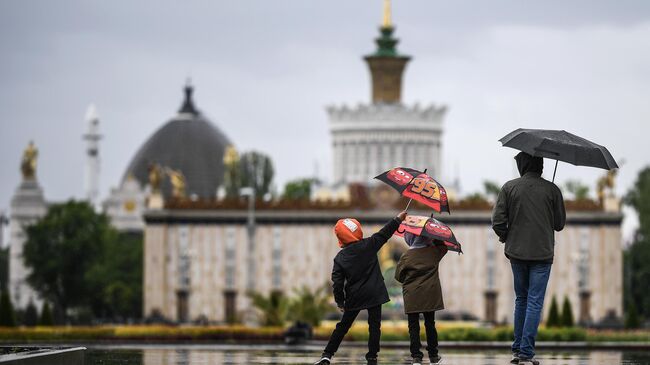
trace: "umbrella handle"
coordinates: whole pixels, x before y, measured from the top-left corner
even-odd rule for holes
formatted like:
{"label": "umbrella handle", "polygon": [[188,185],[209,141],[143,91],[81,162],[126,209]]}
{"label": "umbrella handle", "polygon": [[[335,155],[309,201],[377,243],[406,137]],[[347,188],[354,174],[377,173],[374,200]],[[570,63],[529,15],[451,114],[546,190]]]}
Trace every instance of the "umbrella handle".
{"label": "umbrella handle", "polygon": [[556,173],[558,164],[558,160],[556,160],[556,162],[553,175],[552,181],[553,183],[556,175]]}
{"label": "umbrella handle", "polygon": [[402,234],[406,232],[406,230],[404,229],[400,231],[399,228],[399,226],[397,230],[396,229],[397,233],[398,233]]}

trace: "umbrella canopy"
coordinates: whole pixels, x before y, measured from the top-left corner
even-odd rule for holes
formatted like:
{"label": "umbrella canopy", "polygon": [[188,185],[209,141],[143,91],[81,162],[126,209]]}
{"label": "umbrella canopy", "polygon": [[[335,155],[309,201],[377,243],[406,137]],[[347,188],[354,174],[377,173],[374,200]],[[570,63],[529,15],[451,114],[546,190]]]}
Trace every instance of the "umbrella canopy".
{"label": "umbrella canopy", "polygon": [[377,176],[375,178],[387,184],[396,190],[402,195],[409,198],[420,202],[430,207],[439,212],[450,212],[446,190],[434,179],[425,173],[411,168],[401,167],[396,167]]}
{"label": "umbrella canopy", "polygon": [[565,131],[561,130],[523,129],[520,128],[506,135],[499,140],[503,146],[510,147],[527,153],[531,155],[553,159],[579,166],[588,166],[610,170],[619,167],[610,153],[605,147]]}
{"label": "umbrella canopy", "polygon": [[415,235],[429,238],[433,240],[441,240],[449,250],[462,253],[461,245],[457,240],[451,229],[445,224],[432,217],[420,216],[414,216],[408,215],[394,234],[403,238],[404,232],[409,232]]}

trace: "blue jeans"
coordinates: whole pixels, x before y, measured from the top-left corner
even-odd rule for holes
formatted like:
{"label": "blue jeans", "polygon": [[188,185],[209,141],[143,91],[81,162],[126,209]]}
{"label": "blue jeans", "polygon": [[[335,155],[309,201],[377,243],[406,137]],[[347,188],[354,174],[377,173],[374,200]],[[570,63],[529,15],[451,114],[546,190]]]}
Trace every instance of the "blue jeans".
{"label": "blue jeans", "polygon": [[514,281],[514,288],[516,296],[514,315],[514,341],[512,345],[512,349],[513,353],[519,353],[520,358],[525,359],[529,359],[534,357],[535,340],[541,318],[545,293],[550,274],[551,264],[520,264],[511,262]]}

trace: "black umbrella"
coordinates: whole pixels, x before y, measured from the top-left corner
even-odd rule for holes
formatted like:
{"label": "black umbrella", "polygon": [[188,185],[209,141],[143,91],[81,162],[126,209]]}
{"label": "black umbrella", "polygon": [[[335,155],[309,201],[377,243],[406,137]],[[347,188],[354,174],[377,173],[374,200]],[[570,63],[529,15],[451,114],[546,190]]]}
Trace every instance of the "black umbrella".
{"label": "black umbrella", "polygon": [[531,155],[548,158],[556,160],[555,169],[553,175],[553,182],[554,180],[558,161],[563,161],[574,165],[595,167],[610,170],[619,167],[610,153],[605,147],[592,142],[583,138],[562,130],[524,129],[520,128],[499,139],[503,146],[510,147],[527,153]]}

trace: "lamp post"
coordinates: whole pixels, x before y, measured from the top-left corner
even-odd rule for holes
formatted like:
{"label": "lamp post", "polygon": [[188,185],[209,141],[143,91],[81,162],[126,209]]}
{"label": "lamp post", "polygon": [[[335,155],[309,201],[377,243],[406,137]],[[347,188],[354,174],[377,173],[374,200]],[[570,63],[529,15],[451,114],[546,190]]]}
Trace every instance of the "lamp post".
{"label": "lamp post", "polygon": [[248,251],[247,270],[247,291],[255,291],[255,276],[256,272],[255,261],[255,229],[256,231],[255,222],[255,202],[256,196],[254,188],[250,187],[244,187],[240,189],[240,195],[248,197],[247,226]]}

